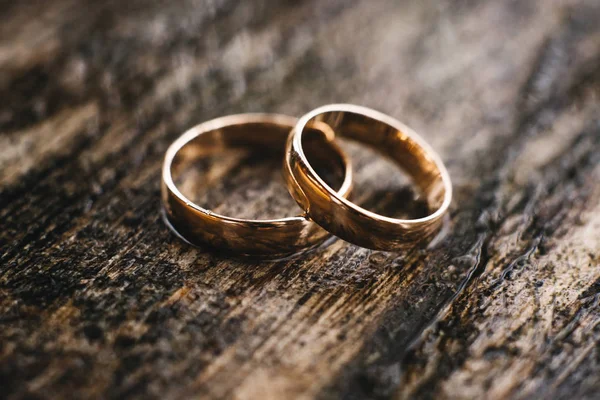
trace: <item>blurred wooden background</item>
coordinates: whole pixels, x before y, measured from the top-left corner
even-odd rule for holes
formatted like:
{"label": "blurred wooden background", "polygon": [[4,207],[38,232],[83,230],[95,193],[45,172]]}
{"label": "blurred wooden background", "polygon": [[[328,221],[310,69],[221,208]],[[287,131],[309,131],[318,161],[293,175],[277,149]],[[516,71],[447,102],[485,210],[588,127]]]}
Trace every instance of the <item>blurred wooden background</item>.
{"label": "blurred wooden background", "polygon": [[[597,0],[465,1],[368,1],[92,0],[0,1],[0,398],[237,398],[242,399],[361,398],[599,398],[600,388],[600,6]],[[391,254],[366,250],[338,240],[299,258],[276,262],[235,260],[186,245],[172,235],[161,220],[159,190],[161,160],[168,145],[187,127],[214,117],[248,111],[280,112],[297,116],[329,102],[352,102],[385,111],[421,132],[443,157],[454,181],[455,195],[446,234],[430,249]],[[279,171],[254,158],[227,165],[228,179],[205,189],[222,212],[274,217],[298,212],[281,184]],[[356,200],[376,211],[400,208],[414,195],[375,155],[359,147],[349,148],[357,171]],[[250,203],[240,210],[240,198]]]}

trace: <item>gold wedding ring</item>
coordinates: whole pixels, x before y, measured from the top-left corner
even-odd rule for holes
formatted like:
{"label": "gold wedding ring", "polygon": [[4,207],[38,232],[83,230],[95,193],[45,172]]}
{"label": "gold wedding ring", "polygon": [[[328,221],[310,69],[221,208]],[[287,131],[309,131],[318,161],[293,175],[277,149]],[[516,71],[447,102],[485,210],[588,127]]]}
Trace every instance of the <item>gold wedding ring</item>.
{"label": "gold wedding ring", "polygon": [[[162,199],[168,222],[177,233],[192,244],[200,245],[207,244],[213,247],[245,255],[261,255],[280,256],[287,255],[318,244],[328,237],[329,233],[301,215],[287,218],[264,220],[239,219],[217,214],[194,203],[181,193],[175,184],[173,178],[187,161],[233,148],[254,148],[271,156],[277,153],[282,159],[286,140],[290,131],[297,122],[296,118],[274,114],[239,114],[215,119],[201,124],[186,132],[170,146],[166,153],[162,173]],[[352,179],[351,168],[347,159],[341,150],[331,139],[334,135],[325,124],[317,123],[308,128],[311,153],[314,157],[311,161],[337,174],[341,183],[335,195],[342,199],[350,194]]]}
{"label": "gold wedding ring", "polygon": [[[452,195],[452,187],[449,175],[441,159],[429,145],[411,129],[389,116],[368,108],[345,104],[335,104],[318,108],[300,118],[287,140],[284,172],[289,192],[312,220],[333,234],[349,242],[371,249],[394,251],[431,240],[438,231],[450,204]],[[345,198],[327,185],[310,164],[304,136],[308,127],[316,123],[325,123],[337,134],[367,144],[391,159],[407,172],[425,196],[431,214],[423,218],[413,219],[396,219],[377,214],[360,207]]]}
{"label": "gold wedding ring", "polygon": [[[182,237],[193,244],[205,244],[240,254],[281,256],[291,254],[320,243],[331,233],[349,242],[371,249],[394,251],[429,242],[439,230],[452,199],[452,187],[449,175],[441,159],[429,145],[411,129],[389,116],[368,108],[345,104],[333,104],[315,109],[298,120],[288,116],[272,114],[239,114],[215,119],[196,126],[185,133],[167,149],[163,169],[162,198],[168,224]],[[184,196],[174,183],[173,176],[178,174],[185,162],[230,149],[249,147],[268,153],[282,155],[285,148],[284,175],[288,190],[305,213],[294,217],[266,220],[239,219],[222,215],[201,207]],[[424,195],[430,214],[422,218],[412,219],[400,219],[383,216],[362,208],[348,200],[352,184],[352,173],[349,161],[335,142],[336,134],[369,145],[398,164],[412,179]],[[337,191],[318,172],[333,172],[338,175]]]}

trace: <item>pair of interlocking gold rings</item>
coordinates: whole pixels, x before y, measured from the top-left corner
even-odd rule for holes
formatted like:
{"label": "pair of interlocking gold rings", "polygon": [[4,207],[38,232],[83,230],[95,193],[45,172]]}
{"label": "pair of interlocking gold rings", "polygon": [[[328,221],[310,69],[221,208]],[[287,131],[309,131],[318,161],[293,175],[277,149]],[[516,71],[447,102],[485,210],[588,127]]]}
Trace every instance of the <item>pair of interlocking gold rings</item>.
{"label": "pair of interlocking gold rings", "polygon": [[[334,104],[317,108],[299,119],[279,114],[238,114],[215,119],[201,124],[186,132],[170,146],[166,153],[162,174],[162,198],[167,221],[180,236],[195,245],[207,244],[212,247],[243,255],[260,256],[280,256],[289,255],[322,243],[331,233],[347,241],[370,249],[396,251],[419,244],[428,243],[439,230],[451,201],[452,187],[448,172],[440,158],[428,144],[411,129],[389,116],[368,108],[347,104]],[[280,148],[285,147],[283,171],[288,191],[305,213],[300,216],[268,220],[252,220],[227,217],[203,208],[186,198],[176,186],[173,178],[185,161],[228,149],[245,147]],[[352,186],[352,171],[349,160],[335,142],[335,134],[369,145],[398,164],[411,178],[425,196],[430,214],[419,219],[396,219],[373,213],[348,200]],[[334,170],[341,176],[341,185],[335,190],[316,173],[316,165]]]}

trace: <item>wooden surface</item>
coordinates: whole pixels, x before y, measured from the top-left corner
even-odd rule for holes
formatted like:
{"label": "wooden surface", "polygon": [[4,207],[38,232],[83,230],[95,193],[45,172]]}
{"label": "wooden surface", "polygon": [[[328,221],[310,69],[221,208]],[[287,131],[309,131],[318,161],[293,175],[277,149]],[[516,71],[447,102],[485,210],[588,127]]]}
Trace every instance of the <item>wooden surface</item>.
{"label": "wooden surface", "polygon": [[[245,399],[338,398],[555,398],[600,399],[600,6],[598,1],[402,1],[386,0],[260,1],[126,1],[59,0],[53,1],[0,1],[0,398],[236,398]],[[393,254],[365,250],[338,240],[301,257],[277,262],[239,260],[190,247],[172,235],[160,219],[160,165],[167,146],[187,127],[214,117],[238,112],[261,111],[298,115],[329,102],[352,102],[386,112],[420,131],[446,161],[456,192],[444,236],[429,249]],[[281,183],[278,165],[255,155],[249,158],[215,158],[211,163],[223,176],[202,187],[197,197],[230,215],[258,217],[292,215],[298,212]],[[357,146],[348,147],[357,171],[356,201],[382,213],[410,212],[412,190],[377,156]]]}

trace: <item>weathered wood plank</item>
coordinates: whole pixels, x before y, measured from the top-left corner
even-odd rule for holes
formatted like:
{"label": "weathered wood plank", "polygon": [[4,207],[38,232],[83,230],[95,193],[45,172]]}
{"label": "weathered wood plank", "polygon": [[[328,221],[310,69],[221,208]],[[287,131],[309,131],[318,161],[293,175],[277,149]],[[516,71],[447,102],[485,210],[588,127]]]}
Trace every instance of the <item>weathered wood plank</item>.
{"label": "weathered wood plank", "polygon": [[[0,12],[0,387],[8,398],[53,397],[376,398],[380,397],[595,398],[600,389],[600,72],[600,8],[595,1],[495,1],[483,2],[311,1],[301,2],[251,1],[104,2],[59,0],[50,2],[1,2]],[[397,254],[373,252],[337,240],[304,256],[280,261],[237,260],[188,246],[172,236],[161,220],[159,193],[160,165],[167,146],[188,126],[216,116],[245,111],[269,111],[299,115],[318,105],[344,100],[383,110],[413,126],[440,152],[452,175],[456,195],[445,234],[432,248]],[[203,188],[220,211],[264,218],[298,212],[282,186],[271,183],[279,174],[268,162],[216,158],[210,162],[228,167],[230,177]],[[388,172],[392,166],[367,150],[347,144],[357,170],[356,201],[382,213],[419,212],[406,181]],[[240,210],[239,198],[248,199],[247,209]]]}

